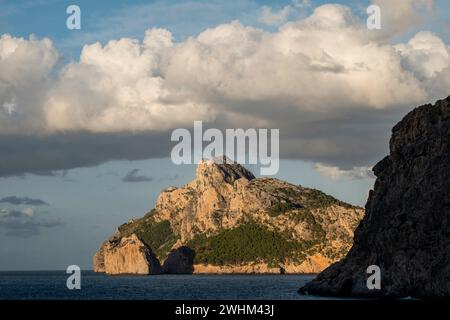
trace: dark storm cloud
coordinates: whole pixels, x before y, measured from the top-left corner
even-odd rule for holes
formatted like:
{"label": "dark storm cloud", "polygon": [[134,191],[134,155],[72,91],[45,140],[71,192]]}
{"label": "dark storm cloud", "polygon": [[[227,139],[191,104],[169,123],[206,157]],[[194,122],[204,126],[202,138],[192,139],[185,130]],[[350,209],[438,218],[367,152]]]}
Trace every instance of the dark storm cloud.
{"label": "dark storm cloud", "polygon": [[362,107],[340,107],[333,110],[301,110],[290,106],[292,102],[287,100],[281,104],[274,101],[267,101],[257,106],[251,106],[246,102],[241,102],[237,106],[222,100],[221,104],[226,111],[224,114],[240,114],[240,120],[239,124],[225,116],[219,117],[211,127],[216,126],[220,129],[241,127],[246,128],[254,127],[258,120],[262,120],[264,124],[259,128],[276,128],[280,130],[280,156],[284,159],[297,159],[328,164],[338,166],[343,169],[349,169],[355,166],[372,166],[384,157],[389,151],[389,140],[391,133],[391,129],[407,113],[415,106],[400,106],[387,110],[375,110]]}
{"label": "dark storm cloud", "polygon": [[0,203],[7,203],[15,205],[22,205],[39,206],[48,205],[48,203],[40,199],[34,199],[26,197],[8,196],[10,197],[5,197],[1,199],[0,198]]}
{"label": "dark storm cloud", "polygon": [[297,115],[299,120],[297,126],[286,120],[280,129],[280,136],[284,136],[280,144],[281,153],[285,158],[302,159],[308,161],[324,163],[337,166],[343,169],[349,169],[355,166],[372,166],[384,157],[389,151],[389,141],[391,133],[391,129],[402,117],[401,113],[393,115],[369,113],[363,114],[355,112],[352,116],[344,117],[328,115],[325,119],[309,119],[307,114]]}
{"label": "dark storm cloud", "polygon": [[170,133],[110,134],[94,134],[82,132],[84,133],[72,133],[42,136],[0,136],[0,177],[22,175],[26,173],[54,176],[54,171],[93,166],[112,160],[138,160],[170,156],[171,143],[170,138]]}
{"label": "dark storm cloud", "polygon": [[[257,128],[258,119],[264,123],[259,128],[280,129],[280,157],[287,159],[298,159],[335,165],[344,169],[356,166],[372,166],[387,154],[391,128],[414,106],[404,106],[388,110],[377,110],[351,107],[322,112],[315,110],[307,111],[289,107],[291,102],[287,100],[282,102],[268,101],[252,107],[247,101],[233,102],[224,100],[216,102],[224,112],[218,115],[215,121],[204,123],[204,131],[208,128],[217,128],[221,130],[228,128]],[[124,133],[112,133],[108,134],[83,132],[41,136],[0,136],[0,177],[20,175],[27,173],[50,176],[60,175],[54,172],[74,168],[95,166],[111,160],[140,160],[154,158],[170,157],[171,148],[176,144],[170,140],[171,130],[166,132]],[[230,114],[238,115],[238,118],[227,116]],[[193,124],[185,127],[191,131]],[[131,177],[126,180],[142,180]]]}
{"label": "dark storm cloud", "polygon": [[54,170],[43,170],[39,171],[39,170],[32,173],[35,175],[45,177],[57,177],[66,178],[67,174],[68,174],[67,170],[58,171]]}
{"label": "dark storm cloud", "polygon": [[[282,158],[287,158],[317,161],[347,167],[372,164],[385,155],[391,127],[401,118],[399,111],[393,117],[392,112],[355,112],[351,115],[341,115],[336,113],[322,114],[318,119],[313,112],[309,113],[292,110],[285,112],[277,112],[277,107],[261,106],[257,113],[261,119],[269,120],[267,128],[280,128],[280,154]],[[175,143],[170,141],[170,132],[159,133],[150,132],[137,134],[124,133],[110,134],[78,133],[32,137],[26,136],[0,136],[0,172],[0,176],[22,175],[26,173],[50,176],[56,176],[55,171],[94,166],[112,160],[140,160],[152,158],[170,157],[170,151]],[[243,118],[238,124],[225,117],[219,117],[215,122],[206,124],[205,127],[215,127],[223,130],[227,128],[252,128],[251,113],[247,114],[243,113]]]}
{"label": "dark storm cloud", "polygon": [[124,182],[145,182],[152,181],[153,179],[153,178],[143,175],[139,175],[139,169],[134,169],[130,171],[122,178],[123,183]]}
{"label": "dark storm cloud", "polygon": [[21,211],[17,210],[0,209],[0,230],[4,231],[6,235],[10,236],[27,238],[28,237],[39,235],[42,229],[47,228],[51,228],[63,225],[60,219],[56,218],[41,217],[40,213],[36,212],[31,208],[27,208]]}

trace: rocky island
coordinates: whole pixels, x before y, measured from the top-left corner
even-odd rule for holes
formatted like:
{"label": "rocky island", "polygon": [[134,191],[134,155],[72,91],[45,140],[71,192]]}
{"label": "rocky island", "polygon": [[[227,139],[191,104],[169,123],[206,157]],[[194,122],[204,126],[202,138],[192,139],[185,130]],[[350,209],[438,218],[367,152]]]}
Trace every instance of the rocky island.
{"label": "rocky island", "polygon": [[343,257],[351,247],[354,230],[362,218],[364,210],[338,200],[319,191],[272,178],[257,178],[243,166],[228,160],[223,163],[203,160],[197,167],[195,180],[182,187],[170,187],[159,195],[155,208],[140,219],[131,220],[120,226],[115,234],[103,243],[94,257],[94,271],[112,274],[206,273],[317,273]]}
{"label": "rocky island", "polygon": [[[438,101],[434,106],[429,104],[417,108],[404,117],[404,119],[393,128],[390,143],[390,154],[377,164],[373,170],[377,178],[374,188],[370,193],[366,206],[366,214],[356,230],[354,244],[345,258],[323,271],[317,278],[299,290],[303,293],[330,296],[343,296],[397,298],[409,297],[424,298],[450,298],[450,97],[444,100]],[[379,289],[368,289],[366,282],[367,275],[366,268],[371,265],[378,265],[381,271],[381,285]]]}

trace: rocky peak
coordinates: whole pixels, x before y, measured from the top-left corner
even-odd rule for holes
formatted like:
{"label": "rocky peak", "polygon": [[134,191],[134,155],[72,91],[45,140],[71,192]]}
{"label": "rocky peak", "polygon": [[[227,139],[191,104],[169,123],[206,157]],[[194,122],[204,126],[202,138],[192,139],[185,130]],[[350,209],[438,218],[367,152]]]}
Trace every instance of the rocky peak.
{"label": "rocky peak", "polygon": [[248,170],[241,165],[231,160],[225,156],[210,160],[202,160],[197,167],[196,172],[196,177],[198,181],[202,181],[208,184],[214,184],[226,182],[226,183],[233,184],[236,180],[243,179],[250,181],[256,177]]}
{"label": "rocky peak", "polygon": [[[417,108],[405,116],[403,120],[394,127],[390,144],[390,154],[374,167],[374,172],[377,178],[366,205],[366,214],[355,232],[354,245],[346,257],[324,271],[313,281],[302,288],[301,292],[324,295],[390,297],[427,297],[450,298],[450,98],[438,101],[434,106],[428,104]],[[379,266],[382,274],[381,289],[368,289],[366,283],[367,269],[371,265]]]}

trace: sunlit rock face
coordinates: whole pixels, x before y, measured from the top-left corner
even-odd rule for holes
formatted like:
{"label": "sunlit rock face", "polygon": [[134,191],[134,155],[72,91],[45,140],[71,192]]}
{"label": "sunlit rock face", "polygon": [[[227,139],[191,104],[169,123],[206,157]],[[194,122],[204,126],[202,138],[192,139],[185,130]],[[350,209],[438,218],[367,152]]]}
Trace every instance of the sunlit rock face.
{"label": "sunlit rock face", "polygon": [[97,264],[94,262],[95,269],[94,270],[98,272],[104,272],[111,275],[124,274],[146,275],[153,274],[159,274],[161,271],[161,267],[159,262],[150,248],[140,240],[138,238],[134,233],[131,236],[113,240],[103,244],[102,249],[102,253],[96,255],[97,259],[103,259],[103,265],[97,260]]}
{"label": "sunlit rock face", "polygon": [[[272,178],[256,178],[248,169],[227,159],[218,163],[214,161],[201,161],[196,170],[196,178],[185,186],[179,187],[170,187],[162,191],[157,200],[155,208],[142,218],[130,221],[119,227],[112,240],[104,243],[94,258],[95,270],[108,273],[108,255],[122,239],[133,234],[153,251],[163,266],[162,271],[168,273],[312,273],[319,272],[345,255],[352,245],[353,232],[363,215],[363,209],[350,205],[318,191]],[[120,270],[118,258],[113,267],[114,271]],[[131,264],[124,269],[132,269]],[[138,254],[134,256],[142,260]]]}

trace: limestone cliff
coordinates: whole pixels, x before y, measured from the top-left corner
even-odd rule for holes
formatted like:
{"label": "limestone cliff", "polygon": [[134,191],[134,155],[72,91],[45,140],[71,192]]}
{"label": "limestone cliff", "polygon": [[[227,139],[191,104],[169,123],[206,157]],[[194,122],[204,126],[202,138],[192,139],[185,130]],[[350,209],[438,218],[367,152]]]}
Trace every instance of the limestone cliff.
{"label": "limestone cliff", "polygon": [[[315,279],[300,290],[300,292],[323,295],[389,297],[417,297],[450,298],[450,97],[433,105],[425,105],[415,109],[393,128],[392,137],[390,141],[390,154],[374,167],[374,172],[377,177],[374,189],[370,194],[366,206],[366,214],[356,231],[353,247],[344,259],[328,268]],[[381,270],[381,288],[369,290],[366,284],[366,272],[369,265],[378,265]]]}
{"label": "limestone cliff", "polygon": [[158,274],[161,272],[161,267],[159,262],[149,247],[140,240],[138,238],[134,233],[130,236],[120,238],[114,237],[103,243],[100,251],[94,256],[94,271],[99,272],[104,272],[108,274],[135,274],[139,275]]}
{"label": "limestone cliff", "polygon": [[[305,273],[318,272],[345,255],[351,246],[354,229],[362,217],[363,209],[349,205],[319,191],[292,184],[274,178],[255,178],[253,174],[240,165],[232,162],[224,163],[216,163],[212,161],[203,161],[197,166],[196,179],[182,187],[171,187],[160,193],[155,208],[141,219],[133,220],[119,227],[115,238],[119,239],[134,234],[154,252],[169,272],[185,273],[189,268],[185,263],[191,258],[187,251],[170,251],[183,247],[193,250],[191,272],[218,272],[223,273],[272,272]],[[111,251],[105,243],[96,255],[94,261],[95,269],[100,272],[108,268],[107,252]]]}

